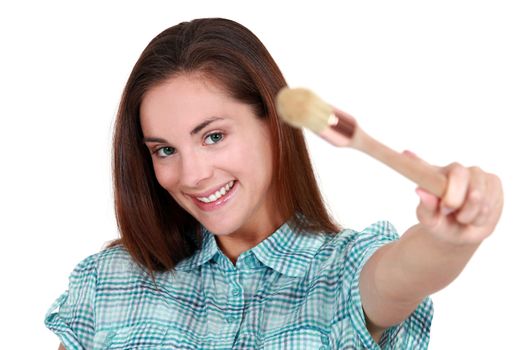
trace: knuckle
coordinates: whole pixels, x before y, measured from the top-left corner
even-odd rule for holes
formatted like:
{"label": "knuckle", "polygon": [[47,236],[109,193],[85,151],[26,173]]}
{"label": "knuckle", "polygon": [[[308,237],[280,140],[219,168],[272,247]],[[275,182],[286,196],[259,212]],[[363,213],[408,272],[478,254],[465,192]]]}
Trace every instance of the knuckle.
{"label": "knuckle", "polygon": [[468,168],[471,172],[479,174],[479,173],[483,173],[484,171],[478,166],[473,166]]}
{"label": "knuckle", "polygon": [[468,168],[461,166],[459,166],[455,168],[457,173],[458,173],[462,176],[469,177],[471,173]]}
{"label": "knuckle", "polygon": [[460,213],[460,214],[456,216],[456,220],[460,223],[463,224],[467,224],[472,220],[470,216],[464,213]]}
{"label": "knuckle", "polygon": [[482,192],[480,190],[476,189],[470,191],[468,197],[468,199],[471,203],[476,204],[480,204],[482,200],[483,196]]}
{"label": "knuckle", "polygon": [[449,175],[456,178],[466,178],[470,177],[471,172],[466,168],[459,163],[455,162],[450,165],[448,169],[449,169]]}
{"label": "knuckle", "polygon": [[489,181],[490,181],[495,184],[496,187],[501,188],[502,188],[502,184],[501,180],[498,176],[493,174],[489,174]]}
{"label": "knuckle", "polygon": [[486,204],[482,205],[482,206],[480,210],[480,215],[483,216],[487,216],[489,214],[490,210],[489,206]]}
{"label": "knuckle", "polygon": [[453,169],[460,169],[465,167],[461,164],[462,163],[457,162],[454,162],[450,164],[450,168]]}

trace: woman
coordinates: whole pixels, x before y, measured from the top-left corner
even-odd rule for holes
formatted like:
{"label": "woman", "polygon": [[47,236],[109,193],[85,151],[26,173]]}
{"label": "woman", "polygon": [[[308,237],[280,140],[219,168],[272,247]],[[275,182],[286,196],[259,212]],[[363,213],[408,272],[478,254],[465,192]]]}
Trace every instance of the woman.
{"label": "woman", "polygon": [[399,238],[392,225],[382,220],[361,232],[342,230],[326,210],[313,173],[302,132],[278,121],[273,97],[287,83],[263,44],[245,27],[226,19],[199,19],[169,28],[152,40],[138,60],[125,87],[117,117],[114,138],[114,188],[117,220],[122,237],[108,248],[83,260],[71,274],[69,290],[54,303],[46,318],[46,325],[56,333],[66,349],[180,349],[329,349],[423,349],[427,348],[433,307],[428,295],[445,287],[459,274],[483,239],[493,231],[502,211],[502,190],[498,178],[475,167],[467,168],[455,163],[443,169],[449,178],[446,194],[441,201],[418,188],[421,202],[417,209],[419,222]]}

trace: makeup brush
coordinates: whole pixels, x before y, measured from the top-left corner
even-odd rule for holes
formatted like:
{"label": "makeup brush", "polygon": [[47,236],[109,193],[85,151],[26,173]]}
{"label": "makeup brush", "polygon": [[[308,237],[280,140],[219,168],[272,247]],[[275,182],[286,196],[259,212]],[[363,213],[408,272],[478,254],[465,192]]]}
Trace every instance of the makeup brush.
{"label": "makeup brush", "polygon": [[277,94],[277,112],[284,121],[295,127],[304,127],[308,128],[332,144],[339,147],[352,147],[369,155],[390,167],[414,182],[422,188],[441,198],[443,197],[448,179],[434,167],[419,159],[407,156],[397,152],[384,145],[365,133],[358,125],[355,119],[347,113],[334,108],[322,100],[311,91],[303,88],[292,89],[285,87]]}

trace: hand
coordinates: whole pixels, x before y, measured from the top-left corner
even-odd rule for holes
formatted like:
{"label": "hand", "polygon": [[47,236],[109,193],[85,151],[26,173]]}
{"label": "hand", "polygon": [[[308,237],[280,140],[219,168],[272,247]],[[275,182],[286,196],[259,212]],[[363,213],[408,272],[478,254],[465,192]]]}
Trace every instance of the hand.
{"label": "hand", "polygon": [[[458,163],[453,163],[445,167],[435,167],[447,176],[448,181],[445,193],[441,199],[420,188],[415,189],[421,200],[416,211],[418,220],[432,235],[441,240],[460,245],[467,244],[479,244],[493,232],[501,215],[503,204],[503,192],[500,179],[494,174],[487,173],[478,167],[471,167],[467,168]],[[404,151],[405,155],[423,161],[410,151]]]}

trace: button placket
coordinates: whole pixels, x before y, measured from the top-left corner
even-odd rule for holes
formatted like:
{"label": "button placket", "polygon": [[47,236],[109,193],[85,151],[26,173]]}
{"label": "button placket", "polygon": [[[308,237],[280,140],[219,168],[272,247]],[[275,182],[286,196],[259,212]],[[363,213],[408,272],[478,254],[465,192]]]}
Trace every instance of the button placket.
{"label": "button placket", "polygon": [[229,285],[230,292],[233,296],[237,296],[241,295],[242,291],[242,287],[240,286],[239,277],[239,273],[235,273],[231,281],[230,287]]}
{"label": "button placket", "polygon": [[329,339],[327,335],[322,335],[321,337],[321,341],[323,345],[322,344],[319,348],[319,350],[328,350],[329,348]]}
{"label": "button placket", "polygon": [[230,297],[228,298],[229,304],[231,310],[238,310],[236,311],[230,311],[225,317],[226,322],[230,324],[237,322],[240,318],[239,312],[243,312],[238,309],[243,309],[238,307],[243,304],[242,288],[240,285],[240,273],[238,270],[231,273],[230,278],[229,291]]}

